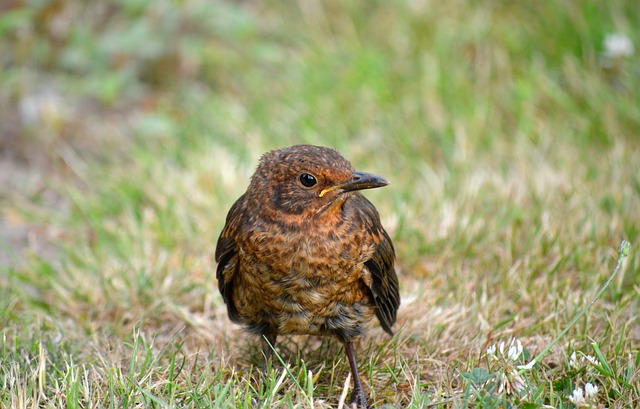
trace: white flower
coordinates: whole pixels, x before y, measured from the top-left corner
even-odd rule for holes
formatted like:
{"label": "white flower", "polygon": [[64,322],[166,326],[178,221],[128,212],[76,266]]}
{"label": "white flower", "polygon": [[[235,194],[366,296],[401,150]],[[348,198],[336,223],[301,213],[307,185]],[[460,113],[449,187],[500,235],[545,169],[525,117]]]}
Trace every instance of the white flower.
{"label": "white flower", "polygon": [[586,397],[589,398],[593,397],[597,394],[598,390],[598,387],[590,383],[586,383],[584,389]]}
{"label": "white flower", "polygon": [[628,57],[633,54],[634,50],[634,46],[630,38],[623,34],[619,33],[607,34],[604,41],[605,54],[609,57],[614,58]]}
{"label": "white flower", "polygon": [[585,355],[585,357],[589,363],[593,365],[600,366],[600,362],[594,357],[590,355]]}
{"label": "white flower", "polygon": [[576,405],[581,405],[585,403],[585,401],[582,388],[581,387],[577,387],[573,392],[571,396],[568,397],[569,400]]}
{"label": "white flower", "polygon": [[577,356],[575,352],[573,352],[570,357],[570,361],[569,363],[571,367],[578,368],[579,364],[578,359],[577,361]]}
{"label": "white flower", "polygon": [[494,344],[487,348],[486,352],[488,356],[496,360],[500,360],[509,361],[513,363],[517,362],[523,352],[523,347],[521,341],[512,337],[508,344],[504,340],[497,344]]}
{"label": "white flower", "polygon": [[598,387],[590,383],[586,383],[584,386],[584,393],[582,387],[576,387],[571,396],[568,396],[568,399],[577,406],[587,405],[587,401],[593,401],[595,397],[598,392]]}
{"label": "white flower", "polygon": [[499,375],[499,385],[497,393],[500,394],[504,393],[508,395],[519,392],[525,389],[526,383],[524,379],[521,376],[514,372],[509,374],[503,373]]}
{"label": "white flower", "polygon": [[493,344],[487,348],[486,353],[493,363],[493,371],[496,375],[496,381],[498,386],[497,393],[502,394],[510,395],[515,393],[519,393],[525,390],[527,386],[526,380],[520,374],[516,366],[523,353],[523,347],[521,342],[514,337],[507,341],[502,341],[497,344]]}
{"label": "white flower", "polygon": [[573,352],[570,357],[569,364],[572,367],[576,369],[580,369],[588,363],[590,367],[591,366],[600,366],[601,364],[595,357],[581,353],[581,357],[580,355],[579,359],[575,352]]}
{"label": "white flower", "polygon": [[496,348],[495,343],[488,348],[487,349],[486,354],[492,356],[494,355],[496,351]]}

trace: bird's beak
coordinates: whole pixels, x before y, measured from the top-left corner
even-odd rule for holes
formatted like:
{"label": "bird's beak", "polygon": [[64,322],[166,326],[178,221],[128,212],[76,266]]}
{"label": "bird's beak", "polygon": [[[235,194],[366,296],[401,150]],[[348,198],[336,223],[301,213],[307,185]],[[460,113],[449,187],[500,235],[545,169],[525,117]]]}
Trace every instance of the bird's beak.
{"label": "bird's beak", "polygon": [[353,172],[353,178],[349,181],[326,188],[320,192],[319,197],[321,197],[327,193],[333,191],[338,190],[345,192],[368,189],[382,187],[389,184],[384,178],[370,173],[362,172]]}

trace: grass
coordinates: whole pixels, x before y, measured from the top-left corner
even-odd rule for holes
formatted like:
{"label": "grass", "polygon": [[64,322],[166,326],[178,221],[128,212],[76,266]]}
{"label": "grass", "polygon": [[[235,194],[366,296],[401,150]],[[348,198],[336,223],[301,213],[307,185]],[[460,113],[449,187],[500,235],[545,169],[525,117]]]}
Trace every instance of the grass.
{"label": "grass", "polygon": [[[47,0],[39,2],[9,2],[0,13],[0,186],[0,406],[91,408],[177,407],[250,408],[263,401],[266,407],[343,407],[348,364],[338,341],[311,337],[284,337],[277,347],[279,356],[260,389],[260,342],[229,322],[215,281],[213,251],[228,208],[244,190],[262,152],[297,142],[337,147],[358,168],[390,179],[390,187],[368,192],[396,246],[402,301],[393,339],[374,324],[356,349],[364,384],[376,407],[578,407],[568,398],[589,382],[599,391],[582,406],[628,408],[640,406],[640,262],[637,256],[640,228],[640,74],[639,67],[640,21],[633,1],[561,3],[531,2],[323,2],[102,1],[89,8],[79,1]],[[598,293],[616,265],[618,245],[624,238],[631,243],[631,254],[600,298],[532,370],[520,373],[523,391],[506,390],[517,384],[514,371],[540,353]],[[622,32],[637,46],[635,54],[613,58],[605,54],[604,37]],[[521,341],[522,354],[509,354],[512,338]]]}

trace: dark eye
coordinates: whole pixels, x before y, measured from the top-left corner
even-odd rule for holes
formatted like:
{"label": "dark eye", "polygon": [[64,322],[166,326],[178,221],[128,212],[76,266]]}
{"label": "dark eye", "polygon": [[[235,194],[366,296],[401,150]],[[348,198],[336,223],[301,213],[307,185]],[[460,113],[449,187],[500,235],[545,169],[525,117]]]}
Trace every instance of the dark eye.
{"label": "dark eye", "polygon": [[299,175],[299,180],[302,185],[309,188],[314,186],[318,183],[317,182],[316,178],[312,175],[307,173],[303,173]]}

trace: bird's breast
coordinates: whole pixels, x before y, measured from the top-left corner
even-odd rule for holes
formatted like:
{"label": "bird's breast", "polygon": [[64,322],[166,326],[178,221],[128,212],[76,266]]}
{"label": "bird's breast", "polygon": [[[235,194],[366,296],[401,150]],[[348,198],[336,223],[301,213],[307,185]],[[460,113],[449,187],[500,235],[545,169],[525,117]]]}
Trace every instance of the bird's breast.
{"label": "bird's breast", "polygon": [[296,230],[273,227],[253,230],[239,246],[239,268],[234,298],[238,312],[247,317],[260,317],[280,333],[323,334],[330,333],[337,328],[359,328],[358,324],[370,320],[374,312],[370,292],[362,280],[365,260],[372,250],[355,231],[345,226],[317,226],[313,229],[300,229]]}

